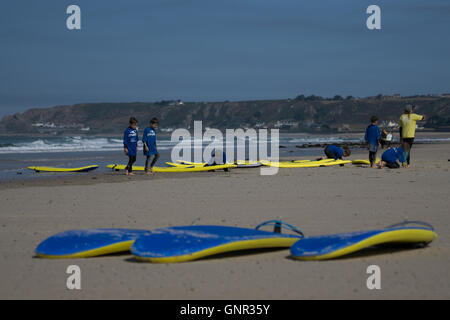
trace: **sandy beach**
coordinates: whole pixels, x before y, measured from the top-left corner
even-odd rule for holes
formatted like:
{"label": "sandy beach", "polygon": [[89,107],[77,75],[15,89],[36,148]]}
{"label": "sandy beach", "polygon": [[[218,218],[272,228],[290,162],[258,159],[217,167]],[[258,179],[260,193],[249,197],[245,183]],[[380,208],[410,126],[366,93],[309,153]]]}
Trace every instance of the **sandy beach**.
{"label": "sandy beach", "polygon": [[[0,182],[0,299],[219,299],[401,299],[450,299],[450,161],[450,144],[414,145],[411,169],[371,169],[350,164],[342,167],[282,169],[275,176],[261,176],[258,169],[234,169],[228,173],[163,174],[129,177],[113,172],[26,181]],[[245,255],[239,254],[227,255],[178,264],[154,264],[137,262],[127,254],[85,259],[51,260],[34,257],[34,250],[38,243],[53,234],[69,229],[115,227],[151,229],[192,223],[252,227],[263,221],[278,218],[299,227],[307,236],[380,228],[406,219],[427,221],[436,228],[438,239],[425,248],[412,250],[387,249],[348,256],[337,260],[313,262],[303,262],[289,259],[289,250],[260,251]],[[66,289],[66,267],[73,264],[79,265],[82,275],[82,290]],[[366,286],[366,267],[374,264],[381,267],[381,290],[369,290]],[[365,150],[352,153],[351,159],[368,158]]]}

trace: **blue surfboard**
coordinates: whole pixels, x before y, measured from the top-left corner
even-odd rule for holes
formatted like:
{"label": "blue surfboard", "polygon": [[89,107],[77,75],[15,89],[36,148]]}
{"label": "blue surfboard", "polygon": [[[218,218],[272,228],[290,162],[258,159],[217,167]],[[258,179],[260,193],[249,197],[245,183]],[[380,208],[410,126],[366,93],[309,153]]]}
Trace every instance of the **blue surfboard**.
{"label": "blue surfboard", "polygon": [[[286,223],[276,220],[271,220],[258,225],[255,229],[225,226],[204,225],[194,226],[180,226],[157,229],[151,232],[151,234],[139,237],[132,245],[131,250],[136,259],[149,262],[162,263],[184,262],[194,260],[208,256],[232,251],[263,248],[276,248],[289,247],[299,239],[303,237],[303,233],[298,229]],[[274,232],[259,230],[261,226],[274,225]],[[281,234],[281,228],[289,229],[297,234]]]}
{"label": "blue surfboard", "polygon": [[93,229],[71,230],[56,234],[46,239],[39,244],[35,250],[37,257],[50,258],[76,258],[89,257],[129,251],[131,246],[135,239],[142,235],[149,234],[149,230],[113,228],[105,229],[100,228],[98,229]]}
{"label": "blue surfboard", "polygon": [[[392,243],[419,244],[427,244],[438,237],[431,225],[423,222],[413,221],[396,224],[383,229],[321,236],[315,236],[304,238],[296,242],[290,249],[292,255],[295,259],[304,260],[321,260],[337,258],[366,248],[382,244]],[[419,226],[408,226],[412,224],[421,225]]]}

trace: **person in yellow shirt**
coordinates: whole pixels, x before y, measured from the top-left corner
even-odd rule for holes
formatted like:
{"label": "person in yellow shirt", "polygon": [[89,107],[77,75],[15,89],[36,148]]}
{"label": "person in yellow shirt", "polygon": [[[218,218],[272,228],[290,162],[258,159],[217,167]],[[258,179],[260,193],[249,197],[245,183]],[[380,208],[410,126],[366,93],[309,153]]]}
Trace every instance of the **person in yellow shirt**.
{"label": "person in yellow shirt", "polygon": [[[410,168],[410,155],[415,136],[416,125],[416,121],[426,120],[424,115],[420,115],[413,113],[415,106],[407,105],[405,108],[404,112],[400,118],[398,125],[399,125],[400,140],[404,151],[404,159],[406,159],[406,167]],[[405,166],[405,163],[402,164]]]}

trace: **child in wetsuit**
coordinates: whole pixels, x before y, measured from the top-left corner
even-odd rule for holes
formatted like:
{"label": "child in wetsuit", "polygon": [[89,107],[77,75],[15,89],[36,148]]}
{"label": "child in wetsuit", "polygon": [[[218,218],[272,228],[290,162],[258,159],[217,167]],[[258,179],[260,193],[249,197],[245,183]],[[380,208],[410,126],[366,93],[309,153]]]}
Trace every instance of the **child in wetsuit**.
{"label": "child in wetsuit", "polygon": [[347,157],[350,156],[351,152],[349,148],[346,146],[345,146],[342,148],[338,147],[334,145],[328,145],[324,150],[324,152],[327,158],[330,159],[334,159],[336,160],[341,159],[341,161],[343,157]]}
{"label": "child in wetsuit", "polygon": [[123,141],[124,147],[124,152],[129,158],[129,160],[125,171],[126,175],[134,175],[132,172],[132,166],[136,160],[137,149],[138,133],[137,127],[138,121],[132,116],[129,120],[129,127],[125,130],[124,135]]}
{"label": "child in wetsuit", "polygon": [[404,163],[405,162],[404,151],[402,147],[397,147],[399,148],[391,148],[387,149],[382,155],[382,158],[378,166],[379,168],[383,168],[385,166],[392,169],[400,168],[400,163]]}
{"label": "child in wetsuit", "polygon": [[[146,155],[145,171],[147,174],[154,173],[153,168],[160,155],[157,150],[156,139],[156,130],[158,127],[159,123],[158,119],[154,117],[150,121],[149,126],[145,130],[142,138],[143,146],[143,152],[145,157]],[[149,167],[150,160],[153,155],[153,159]]]}
{"label": "child in wetsuit", "polygon": [[375,167],[376,157],[377,152],[379,143],[381,138],[381,135],[380,130],[377,124],[378,124],[378,119],[376,116],[372,116],[371,119],[371,124],[367,127],[365,135],[365,140],[368,144],[369,156],[370,165],[373,169]]}

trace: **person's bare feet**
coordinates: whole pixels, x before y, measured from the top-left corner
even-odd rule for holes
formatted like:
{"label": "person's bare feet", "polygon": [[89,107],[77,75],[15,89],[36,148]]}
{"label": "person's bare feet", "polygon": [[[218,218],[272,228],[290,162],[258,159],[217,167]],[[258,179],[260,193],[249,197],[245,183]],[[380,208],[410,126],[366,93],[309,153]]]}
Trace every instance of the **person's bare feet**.
{"label": "person's bare feet", "polygon": [[127,169],[125,172],[125,175],[129,175],[129,173]]}
{"label": "person's bare feet", "polygon": [[131,176],[132,176],[136,175],[135,174],[131,172],[129,173],[127,174]]}

